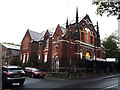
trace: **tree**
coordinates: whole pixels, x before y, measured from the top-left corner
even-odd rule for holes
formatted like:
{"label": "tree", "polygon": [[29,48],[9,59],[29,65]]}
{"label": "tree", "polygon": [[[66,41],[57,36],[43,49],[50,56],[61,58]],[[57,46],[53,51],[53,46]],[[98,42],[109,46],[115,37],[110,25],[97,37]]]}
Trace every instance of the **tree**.
{"label": "tree", "polygon": [[116,39],[117,37],[113,34],[108,37],[104,39],[106,40],[103,40],[102,45],[105,47],[106,51],[106,57],[109,58],[118,58],[118,48]]}
{"label": "tree", "polygon": [[97,5],[98,6],[97,10],[97,14],[101,15],[102,17],[103,13],[107,13],[107,16],[111,15],[114,16],[118,16],[117,19],[120,19],[120,1],[118,0],[94,0],[93,3],[93,5]]}
{"label": "tree", "polygon": [[28,66],[33,67],[38,67],[39,63],[38,61],[38,57],[37,53],[31,53],[28,63]]}
{"label": "tree", "polygon": [[18,57],[13,57],[11,61],[11,65],[21,66],[21,62],[19,61]]}

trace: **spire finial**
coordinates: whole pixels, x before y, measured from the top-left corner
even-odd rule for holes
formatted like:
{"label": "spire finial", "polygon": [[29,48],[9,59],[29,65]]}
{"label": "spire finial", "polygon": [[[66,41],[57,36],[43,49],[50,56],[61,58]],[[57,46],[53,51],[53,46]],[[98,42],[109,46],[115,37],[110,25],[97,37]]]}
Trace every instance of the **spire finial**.
{"label": "spire finial", "polygon": [[99,34],[99,29],[98,22],[97,20],[97,31]]}
{"label": "spire finial", "polygon": [[100,37],[99,33],[99,29],[98,20],[97,22],[97,36]]}
{"label": "spire finial", "polygon": [[76,8],[76,23],[78,23],[78,17],[79,19],[78,14],[78,5]]}
{"label": "spire finial", "polygon": [[66,27],[67,29],[69,27],[68,22],[68,18],[67,16]]}

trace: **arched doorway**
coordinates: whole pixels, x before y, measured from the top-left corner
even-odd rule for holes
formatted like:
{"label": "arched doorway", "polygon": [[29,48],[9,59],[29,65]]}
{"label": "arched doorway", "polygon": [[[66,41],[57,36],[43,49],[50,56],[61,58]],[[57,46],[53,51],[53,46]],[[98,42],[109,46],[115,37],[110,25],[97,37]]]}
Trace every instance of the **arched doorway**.
{"label": "arched doorway", "polygon": [[59,59],[57,54],[54,58],[53,67],[53,68],[55,72],[59,72]]}

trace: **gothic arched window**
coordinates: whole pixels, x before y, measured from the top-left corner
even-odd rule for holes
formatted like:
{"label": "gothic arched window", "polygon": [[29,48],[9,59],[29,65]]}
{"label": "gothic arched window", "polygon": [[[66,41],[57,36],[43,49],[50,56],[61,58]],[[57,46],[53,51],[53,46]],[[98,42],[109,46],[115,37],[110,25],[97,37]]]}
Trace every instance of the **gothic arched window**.
{"label": "gothic arched window", "polygon": [[89,38],[88,34],[90,31],[90,29],[89,28],[85,28],[85,29],[87,32],[87,42],[89,42]]}
{"label": "gothic arched window", "polygon": [[81,39],[84,43],[84,31],[82,29],[81,34]]}
{"label": "gothic arched window", "polygon": [[49,37],[46,41],[46,48],[48,48],[49,44]]}

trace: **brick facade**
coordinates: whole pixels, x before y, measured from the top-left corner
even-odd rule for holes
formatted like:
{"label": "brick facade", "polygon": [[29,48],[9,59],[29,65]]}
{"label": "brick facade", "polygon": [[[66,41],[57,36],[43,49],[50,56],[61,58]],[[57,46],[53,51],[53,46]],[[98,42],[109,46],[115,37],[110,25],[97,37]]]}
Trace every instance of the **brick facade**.
{"label": "brick facade", "polygon": [[[32,53],[37,53],[38,51],[38,46],[39,44],[36,38],[34,38],[36,37],[32,38],[33,35],[40,35],[40,36],[42,35],[36,32],[34,32],[28,29],[21,43],[20,53],[19,58],[19,60],[23,63],[28,63],[29,58]],[[38,38],[39,38],[39,37],[38,36]]]}
{"label": "brick facade", "polygon": [[[53,71],[56,71],[63,70],[69,67],[70,68],[76,67],[78,65],[78,61],[81,59],[95,60],[104,60],[106,57],[105,49],[102,46],[101,48],[101,43],[100,39],[99,30],[98,24],[96,25],[97,29],[96,31],[95,28],[92,23],[88,15],[87,15],[79,22],[78,23],[76,19],[76,23],[70,24],[66,23],[66,27],[61,27],[59,24],[56,28],[56,29],[51,32],[51,30],[47,30],[45,34],[42,34],[43,37],[38,40],[40,41],[32,41],[31,37],[29,33],[29,30],[27,31],[23,40],[21,44],[21,55],[29,53],[29,57],[31,52],[37,52],[38,54],[38,60],[43,64],[39,67],[45,67],[49,65],[49,67],[48,68]],[[25,58],[24,56],[20,56],[21,60],[24,60],[22,59],[23,57]],[[25,60],[24,63],[26,62],[26,58]]]}
{"label": "brick facade", "polygon": [[7,44],[2,43],[1,45],[0,43],[0,50],[1,48],[0,53],[0,57],[1,61],[0,62],[2,62],[2,65],[11,65],[11,61],[13,57],[15,57],[19,58],[20,46],[13,45]]}

